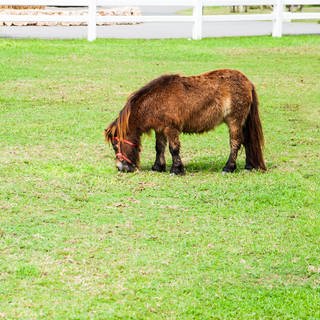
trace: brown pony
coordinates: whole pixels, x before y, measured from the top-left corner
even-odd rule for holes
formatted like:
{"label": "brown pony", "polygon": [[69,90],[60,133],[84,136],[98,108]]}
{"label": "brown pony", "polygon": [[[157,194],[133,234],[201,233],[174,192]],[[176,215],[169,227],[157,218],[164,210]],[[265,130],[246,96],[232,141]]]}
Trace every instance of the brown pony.
{"label": "brown pony", "polygon": [[243,73],[235,70],[224,69],[209,72],[200,75],[187,77],[178,75],[164,75],[150,82],[130,96],[116,120],[112,122],[104,132],[106,140],[112,143],[116,156],[116,166],[120,171],[133,172],[139,165],[141,135],[153,129],[156,135],[156,160],[151,170],[162,172],[166,170],[165,151],[167,141],[169,141],[169,149],[172,156],[172,166],[170,172],[176,174],[184,174],[185,170],[180,157],[180,146],[179,137],[180,133],[201,133],[211,130],[216,126],[224,122],[229,127],[230,143],[230,154],[223,172],[233,172],[236,168],[236,162],[238,151],[242,144],[245,148],[246,160],[245,169],[250,170],[255,169],[266,170],[262,151],[264,140],[258,109],[258,100],[254,86]]}

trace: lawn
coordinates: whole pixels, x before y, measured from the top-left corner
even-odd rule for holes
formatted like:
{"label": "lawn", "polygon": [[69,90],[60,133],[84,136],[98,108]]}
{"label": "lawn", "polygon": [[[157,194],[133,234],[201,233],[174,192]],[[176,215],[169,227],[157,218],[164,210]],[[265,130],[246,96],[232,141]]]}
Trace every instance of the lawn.
{"label": "lawn", "polygon": [[[98,40],[92,43],[79,41],[0,40],[0,318],[7,319],[320,319],[320,81],[320,36],[292,36],[278,39],[267,37],[208,39],[199,41],[177,40]],[[268,172],[244,172],[244,152],[240,153],[237,172],[222,176],[221,171],[229,153],[227,128],[223,126],[208,134],[182,136],[182,159],[186,165],[187,175],[180,177],[149,171],[155,158],[154,135],[144,137],[140,171],[132,174],[120,174],[116,172],[113,150],[103,142],[102,131],[117,115],[130,93],[155,77],[164,73],[196,74],[219,68],[233,68],[241,70],[255,83],[260,99],[260,110],[266,141],[265,155]]]}

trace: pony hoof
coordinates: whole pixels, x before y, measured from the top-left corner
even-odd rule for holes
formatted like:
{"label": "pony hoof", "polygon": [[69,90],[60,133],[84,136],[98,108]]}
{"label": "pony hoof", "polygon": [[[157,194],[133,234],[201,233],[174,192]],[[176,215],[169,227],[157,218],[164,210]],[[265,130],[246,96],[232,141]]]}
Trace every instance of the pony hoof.
{"label": "pony hoof", "polygon": [[231,174],[235,171],[234,170],[230,171],[232,170],[223,170],[222,173],[223,175],[227,174]]}
{"label": "pony hoof", "polygon": [[224,167],[222,173],[222,174],[233,173],[236,169],[236,167],[232,168],[226,167]]}
{"label": "pony hoof", "polygon": [[174,176],[172,175],[181,175],[179,176],[185,175],[185,171],[184,170],[180,171],[176,170],[175,171],[171,171],[170,174],[170,175]]}
{"label": "pony hoof", "polygon": [[183,172],[170,172],[170,176],[184,176],[186,174],[183,170]]}
{"label": "pony hoof", "polygon": [[184,176],[185,174],[185,172],[181,173],[176,173],[172,172],[171,171],[170,176],[174,177],[175,176]]}
{"label": "pony hoof", "polygon": [[161,166],[163,165],[153,165],[152,167],[152,171],[159,172],[164,172],[166,171],[166,167],[165,165]]}

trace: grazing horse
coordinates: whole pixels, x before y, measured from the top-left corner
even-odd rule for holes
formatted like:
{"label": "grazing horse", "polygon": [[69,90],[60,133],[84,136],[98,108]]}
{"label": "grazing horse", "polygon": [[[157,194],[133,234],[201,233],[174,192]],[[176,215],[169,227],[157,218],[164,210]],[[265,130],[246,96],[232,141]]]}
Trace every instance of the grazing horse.
{"label": "grazing horse", "polygon": [[264,171],[266,168],[262,151],[264,140],[258,109],[258,100],[254,85],[248,79],[245,75],[235,70],[221,69],[194,76],[183,76],[176,74],[160,76],[132,94],[121,111],[117,119],[112,122],[104,132],[106,140],[112,144],[116,155],[116,165],[119,171],[131,172],[139,167],[139,159],[141,140],[141,135],[154,129],[156,137],[156,160],[151,170],[162,172],[166,170],[165,151],[167,140],[172,158],[172,166],[170,172],[174,174],[184,174],[185,170],[180,157],[180,144],[179,137],[180,133],[201,133],[209,131],[221,123],[226,123],[229,129],[230,141],[230,154],[223,172],[233,172],[236,168],[236,158],[242,144],[245,149],[246,158],[245,169],[249,170],[256,169]]}

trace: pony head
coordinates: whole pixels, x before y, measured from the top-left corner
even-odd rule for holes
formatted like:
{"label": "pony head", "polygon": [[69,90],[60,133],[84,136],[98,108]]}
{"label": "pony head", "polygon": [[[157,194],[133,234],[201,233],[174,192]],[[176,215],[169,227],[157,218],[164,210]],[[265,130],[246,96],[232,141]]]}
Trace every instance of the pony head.
{"label": "pony head", "polygon": [[132,132],[129,132],[129,123],[130,109],[127,105],[120,113],[118,118],[109,125],[109,127],[104,130],[104,135],[107,142],[111,143],[115,153],[116,159],[116,166],[120,172],[132,172],[136,170],[139,166],[140,141],[139,137],[132,134]]}

